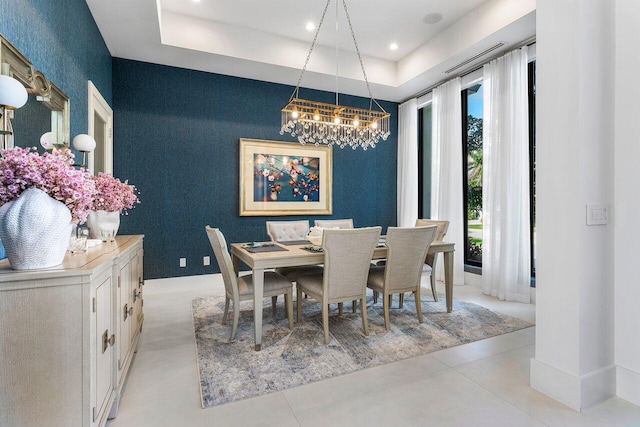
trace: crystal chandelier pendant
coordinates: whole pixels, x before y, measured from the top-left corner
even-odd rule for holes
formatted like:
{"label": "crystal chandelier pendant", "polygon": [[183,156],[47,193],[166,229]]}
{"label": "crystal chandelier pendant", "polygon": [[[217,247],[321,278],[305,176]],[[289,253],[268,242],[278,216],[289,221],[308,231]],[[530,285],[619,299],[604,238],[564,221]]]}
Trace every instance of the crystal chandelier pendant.
{"label": "crystal chandelier pendant", "polygon": [[[349,146],[354,150],[361,146],[365,150],[370,147],[374,148],[381,138],[385,141],[390,134],[390,116],[372,96],[370,86],[368,81],[347,8],[346,0],[342,0],[343,5],[370,99],[369,109],[350,107],[338,104],[338,93],[336,89],[336,103],[332,104],[308,100],[299,98],[300,84],[308,63],[331,0],[327,0],[323,13],[297,84],[288,102],[281,110],[281,135],[288,133],[292,136],[297,138],[301,144],[316,144],[336,145],[342,148]],[[338,5],[336,2],[336,22]]]}

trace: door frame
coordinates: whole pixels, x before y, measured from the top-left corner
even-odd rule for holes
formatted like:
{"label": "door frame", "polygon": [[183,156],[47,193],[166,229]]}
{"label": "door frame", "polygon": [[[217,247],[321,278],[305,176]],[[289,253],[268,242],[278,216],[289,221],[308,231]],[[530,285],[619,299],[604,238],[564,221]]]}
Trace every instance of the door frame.
{"label": "door frame", "polygon": [[[94,119],[96,113],[105,121],[104,150],[104,171],[113,175],[113,111],[91,80],[88,80],[88,134],[95,139]],[[89,170],[94,171],[94,154],[92,151],[88,156],[87,166]]]}

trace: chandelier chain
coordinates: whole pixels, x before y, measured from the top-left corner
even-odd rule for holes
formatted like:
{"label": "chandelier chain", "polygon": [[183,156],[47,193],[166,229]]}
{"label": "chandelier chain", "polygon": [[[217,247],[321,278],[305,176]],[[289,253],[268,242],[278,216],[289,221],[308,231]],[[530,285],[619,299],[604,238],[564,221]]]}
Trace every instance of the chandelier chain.
{"label": "chandelier chain", "polygon": [[370,101],[374,101],[378,107],[385,111],[382,107],[373,97],[369,82],[366,73],[363,63],[361,55],[357,42],[351,21],[346,2],[346,0],[343,0],[343,5],[345,12],[346,18],[348,23],[352,38],[356,51],[363,75],[368,92],[370,99]]}
{"label": "chandelier chain", "polygon": [[305,72],[312,53],[319,33],[323,23],[329,5],[332,0],[327,0],[321,19],[317,28],[309,51],[302,69],[295,89],[290,98],[290,102],[294,97],[298,97],[299,90],[302,79]]}

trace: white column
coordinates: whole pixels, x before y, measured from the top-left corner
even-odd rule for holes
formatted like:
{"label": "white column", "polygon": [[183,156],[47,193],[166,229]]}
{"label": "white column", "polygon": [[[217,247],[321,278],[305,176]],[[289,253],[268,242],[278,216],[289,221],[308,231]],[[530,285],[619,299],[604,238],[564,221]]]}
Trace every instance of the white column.
{"label": "white column", "polygon": [[615,97],[615,193],[614,253],[615,289],[615,362],[617,366],[617,396],[640,406],[640,311],[637,306],[640,302],[640,285],[638,278],[640,231],[639,221],[640,213],[640,167],[638,163],[640,156],[640,141],[638,137],[638,122],[640,118],[640,87],[637,82],[640,71],[640,54],[638,50],[638,26],[640,22],[640,9],[637,0],[616,0]]}
{"label": "white column", "polygon": [[536,353],[531,362],[531,386],[577,410],[582,410],[615,395],[614,334],[614,289],[613,250],[614,224],[586,226],[586,204],[607,204],[613,209],[614,175],[614,3],[608,0],[537,0],[537,229]]}

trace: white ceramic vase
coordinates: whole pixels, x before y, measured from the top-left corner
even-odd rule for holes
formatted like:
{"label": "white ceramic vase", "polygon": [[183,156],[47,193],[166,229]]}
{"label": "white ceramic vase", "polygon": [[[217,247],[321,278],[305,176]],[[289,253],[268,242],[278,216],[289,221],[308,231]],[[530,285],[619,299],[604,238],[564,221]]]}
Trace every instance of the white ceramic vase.
{"label": "white ceramic vase", "polygon": [[120,211],[109,212],[111,211],[97,210],[99,211],[90,211],[87,220],[86,224],[89,228],[90,232],[90,237],[93,239],[100,239],[104,242],[114,241],[120,224]]}
{"label": "white ceramic vase", "polygon": [[53,267],[62,263],[68,247],[71,230],[71,214],[69,210],[63,203],[52,198],[44,191],[35,188],[25,190],[18,198],[0,207],[0,238],[5,248],[7,256],[13,269],[19,270],[42,269]]}

